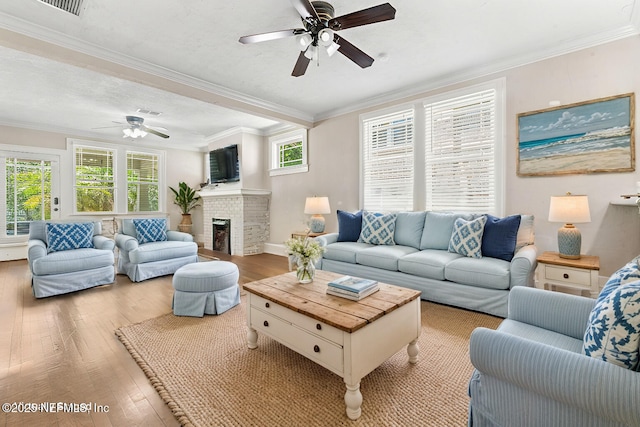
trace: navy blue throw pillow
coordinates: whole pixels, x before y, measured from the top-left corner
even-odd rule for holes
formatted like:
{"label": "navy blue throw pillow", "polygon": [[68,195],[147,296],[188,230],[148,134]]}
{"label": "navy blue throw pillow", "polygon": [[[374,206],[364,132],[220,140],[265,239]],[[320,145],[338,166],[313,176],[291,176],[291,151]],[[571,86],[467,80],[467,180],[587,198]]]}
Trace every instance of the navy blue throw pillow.
{"label": "navy blue throw pillow", "polygon": [[337,210],[338,228],[338,235],[337,242],[356,242],[359,238],[362,226],[362,211],[360,211],[353,213]]}
{"label": "navy blue throw pillow", "polygon": [[502,259],[506,261],[511,261],[514,255],[517,241],[517,235],[521,220],[521,215],[513,215],[501,219],[491,215],[487,215],[487,219],[482,240],[482,255],[484,256]]}

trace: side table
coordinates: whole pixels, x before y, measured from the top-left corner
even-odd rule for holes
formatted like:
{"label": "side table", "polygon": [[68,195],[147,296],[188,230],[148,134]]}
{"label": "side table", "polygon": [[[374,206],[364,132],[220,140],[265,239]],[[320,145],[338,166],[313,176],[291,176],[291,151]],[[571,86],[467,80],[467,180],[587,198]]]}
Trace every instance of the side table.
{"label": "side table", "polygon": [[537,258],[540,270],[540,279],[543,283],[544,289],[552,290],[552,286],[557,286],[575,289],[582,291],[588,291],[592,298],[597,298],[600,290],[598,281],[599,273],[599,256],[581,255],[581,259],[569,259],[561,258],[557,252],[546,251]]}
{"label": "side table", "polygon": [[292,238],[303,238],[307,236],[311,238],[317,237],[328,233],[325,232],[317,233],[302,231],[293,231],[291,235]]}

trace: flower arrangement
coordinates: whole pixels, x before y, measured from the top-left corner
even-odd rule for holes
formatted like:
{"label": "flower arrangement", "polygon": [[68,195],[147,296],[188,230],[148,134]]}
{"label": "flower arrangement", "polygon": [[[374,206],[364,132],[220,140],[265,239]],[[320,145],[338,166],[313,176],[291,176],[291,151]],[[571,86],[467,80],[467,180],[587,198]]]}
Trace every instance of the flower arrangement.
{"label": "flower arrangement", "polygon": [[297,237],[289,239],[284,243],[285,245],[287,254],[291,256],[298,266],[296,272],[298,280],[302,283],[308,283],[312,281],[315,271],[314,263],[319,259],[325,251],[325,248],[316,241],[307,237],[301,238]]}

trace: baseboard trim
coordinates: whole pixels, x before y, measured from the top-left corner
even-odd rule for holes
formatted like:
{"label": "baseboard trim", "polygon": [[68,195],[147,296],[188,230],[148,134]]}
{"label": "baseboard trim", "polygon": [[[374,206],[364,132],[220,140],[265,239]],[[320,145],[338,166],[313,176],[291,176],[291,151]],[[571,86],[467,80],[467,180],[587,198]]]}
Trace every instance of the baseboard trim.
{"label": "baseboard trim", "polygon": [[266,253],[281,256],[286,257],[287,255],[285,251],[285,247],[283,244],[269,243],[268,242],[264,244],[264,253]]}

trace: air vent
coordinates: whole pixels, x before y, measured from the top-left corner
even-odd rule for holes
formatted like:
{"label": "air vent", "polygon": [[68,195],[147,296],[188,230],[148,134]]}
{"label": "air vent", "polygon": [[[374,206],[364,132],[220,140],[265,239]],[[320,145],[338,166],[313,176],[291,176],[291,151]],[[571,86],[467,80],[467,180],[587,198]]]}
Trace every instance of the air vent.
{"label": "air vent", "polygon": [[136,110],[136,112],[147,115],[154,116],[158,116],[162,114],[161,112],[158,112],[147,109],[140,108]]}
{"label": "air vent", "polygon": [[50,5],[54,7],[72,14],[78,16],[80,15],[83,0],[38,0],[41,2]]}

